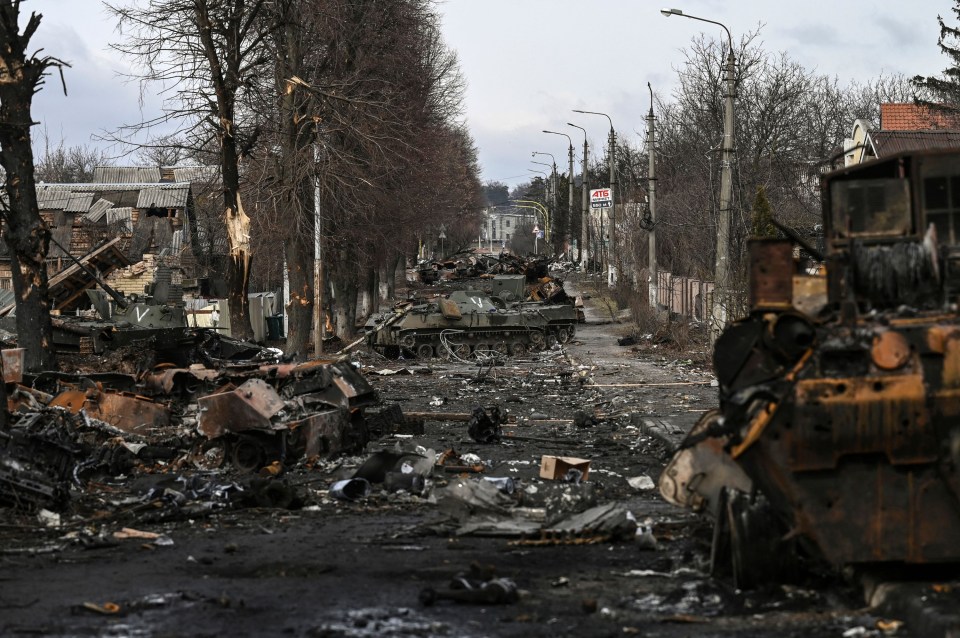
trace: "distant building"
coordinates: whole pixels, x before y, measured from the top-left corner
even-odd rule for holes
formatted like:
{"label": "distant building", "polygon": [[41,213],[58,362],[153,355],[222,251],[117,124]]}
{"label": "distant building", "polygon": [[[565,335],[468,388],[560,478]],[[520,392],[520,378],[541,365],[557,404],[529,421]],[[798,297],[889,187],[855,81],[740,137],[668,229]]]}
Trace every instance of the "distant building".
{"label": "distant building", "polygon": [[481,248],[497,252],[504,247],[508,247],[511,239],[522,225],[537,225],[536,217],[533,210],[522,208],[491,208],[484,210],[484,216],[478,241]]}

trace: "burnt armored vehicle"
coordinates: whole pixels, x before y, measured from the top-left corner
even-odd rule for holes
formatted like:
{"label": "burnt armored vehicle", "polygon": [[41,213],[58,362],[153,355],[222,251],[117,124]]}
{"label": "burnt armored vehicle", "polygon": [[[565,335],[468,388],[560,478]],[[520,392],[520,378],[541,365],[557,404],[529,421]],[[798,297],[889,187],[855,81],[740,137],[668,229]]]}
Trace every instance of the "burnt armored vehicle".
{"label": "burnt armored vehicle", "polygon": [[542,349],[546,345],[548,320],[539,313],[498,308],[487,294],[479,291],[454,291],[448,298],[412,307],[403,315],[381,329],[372,331],[368,337],[370,346],[388,356],[411,355],[424,359],[436,357],[464,359],[489,353],[504,355],[522,355],[529,351]]}
{"label": "burnt armored vehicle", "polygon": [[821,560],[835,567],[881,563],[907,565],[960,562],[960,177],[960,151],[901,154],[828,173],[822,183],[825,276],[809,276],[797,268],[790,241],[754,240],[750,257],[751,314],[728,328],[715,343],[714,364],[720,388],[720,407],[701,418],[661,476],[660,489],[667,501],[710,512],[716,518],[713,558],[715,573],[731,573],[741,588],[781,578],[793,555]]}
{"label": "burnt armored vehicle", "polygon": [[530,300],[527,291],[526,277],[522,275],[495,275],[489,282],[492,302],[498,307],[539,313],[547,323],[546,336],[548,347],[558,342],[564,344],[570,341],[576,334],[577,323],[581,320],[582,311],[578,310],[573,299],[566,295],[561,284],[549,300]]}

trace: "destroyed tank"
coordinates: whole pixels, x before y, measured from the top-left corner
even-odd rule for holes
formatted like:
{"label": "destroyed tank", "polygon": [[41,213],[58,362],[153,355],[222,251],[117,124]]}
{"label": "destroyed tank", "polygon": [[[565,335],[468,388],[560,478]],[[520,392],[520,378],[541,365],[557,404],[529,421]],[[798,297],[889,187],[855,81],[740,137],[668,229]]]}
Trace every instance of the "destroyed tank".
{"label": "destroyed tank", "polygon": [[412,355],[424,360],[435,357],[464,359],[485,354],[518,355],[541,349],[546,345],[548,322],[540,313],[497,308],[487,294],[474,290],[452,292],[448,298],[412,307],[404,315],[392,318],[392,323],[372,331],[368,337],[371,347],[390,356]]}
{"label": "destroyed tank", "polygon": [[750,315],[730,325],[715,342],[714,363],[721,404],[698,421],[660,477],[660,491],[668,501],[710,513],[715,519],[713,569],[742,588],[785,579],[796,567],[795,556],[835,567],[895,564],[902,567],[960,562],[960,276],[960,151],[926,151],[901,154],[828,173],[821,182],[825,251],[804,247],[825,265],[826,275],[810,275],[796,265],[794,244],[804,239],[750,241]]}

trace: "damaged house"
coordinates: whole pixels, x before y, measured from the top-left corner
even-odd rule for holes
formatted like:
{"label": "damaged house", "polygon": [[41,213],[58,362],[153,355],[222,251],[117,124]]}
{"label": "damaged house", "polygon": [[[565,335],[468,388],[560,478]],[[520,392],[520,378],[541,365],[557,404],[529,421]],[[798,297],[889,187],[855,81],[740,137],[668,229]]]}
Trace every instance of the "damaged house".
{"label": "damaged house", "polygon": [[[96,283],[86,270],[91,270],[104,278],[112,287],[126,295],[143,295],[147,286],[153,283],[156,272],[171,273],[169,282],[181,300],[183,287],[196,296],[216,296],[224,286],[208,275],[221,271],[216,264],[226,256],[226,243],[218,238],[217,198],[219,194],[219,178],[215,167],[176,168],[144,167],[97,167],[92,184],[37,184],[39,212],[52,231],[47,261],[55,312],[74,312],[90,307],[84,292]],[[11,262],[5,243],[0,246],[0,316],[13,310]]]}

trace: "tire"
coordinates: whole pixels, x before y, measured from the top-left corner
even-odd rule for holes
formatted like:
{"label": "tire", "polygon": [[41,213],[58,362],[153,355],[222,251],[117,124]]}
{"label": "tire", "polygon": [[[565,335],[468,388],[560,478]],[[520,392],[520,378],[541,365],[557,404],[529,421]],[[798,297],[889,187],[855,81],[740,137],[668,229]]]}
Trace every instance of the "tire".
{"label": "tire", "polygon": [[474,346],[473,351],[475,355],[488,355],[493,351],[489,343],[483,342],[484,343],[479,343]]}
{"label": "tire", "polygon": [[546,335],[546,347],[551,348],[558,343],[558,337],[553,333],[551,332]]}
{"label": "tire", "polygon": [[425,360],[432,359],[434,356],[434,348],[432,344],[426,343],[420,343],[416,348],[417,358]]}
{"label": "tire", "polygon": [[497,353],[503,356],[507,356],[509,353],[509,345],[505,342],[498,342],[493,346],[493,350]]}
{"label": "tire", "polygon": [[526,345],[522,343],[518,342],[510,345],[510,354],[515,357],[523,356],[527,354],[528,349]]}
{"label": "tire", "polygon": [[569,342],[571,338],[571,334],[570,330],[566,327],[562,327],[557,330],[556,336],[560,344],[565,344]]}

